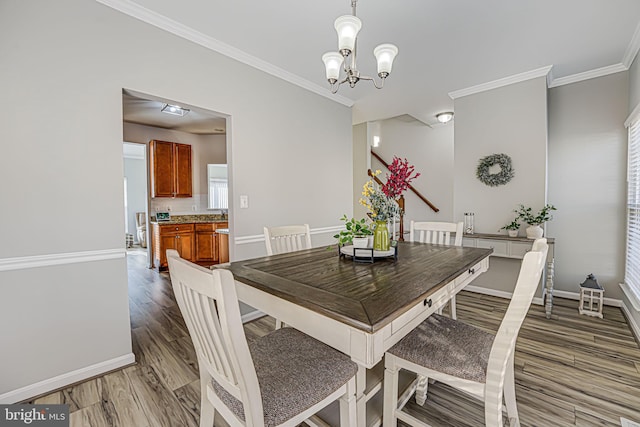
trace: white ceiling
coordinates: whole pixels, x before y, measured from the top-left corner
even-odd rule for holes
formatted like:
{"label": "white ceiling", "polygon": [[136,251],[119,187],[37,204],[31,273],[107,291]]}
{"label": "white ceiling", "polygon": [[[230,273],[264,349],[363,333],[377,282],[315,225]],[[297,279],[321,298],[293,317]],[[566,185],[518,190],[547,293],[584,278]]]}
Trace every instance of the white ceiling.
{"label": "white ceiling", "polygon": [[[600,69],[589,76],[627,69],[640,44],[640,35],[635,34],[640,18],[640,0],[410,0],[396,1],[360,0],[357,13],[364,25],[358,38],[358,67],[364,75],[376,74],[372,50],[378,43],[391,42],[400,47],[393,71],[382,90],[376,90],[369,82],[361,81],[354,90],[343,84],[337,95],[326,95],[346,104],[353,104],[353,122],[357,123],[408,114],[428,123],[433,123],[437,112],[453,109],[453,101],[448,93],[552,65],[552,78],[559,82],[572,81],[574,75]],[[333,26],[334,18],[351,12],[349,0],[302,1],[298,0],[265,1],[261,0],[227,1],[205,0],[97,0],[131,15],[244,61],[274,74],[286,76],[297,84],[323,94],[328,92],[321,56],[324,52],[336,50],[337,38]]]}

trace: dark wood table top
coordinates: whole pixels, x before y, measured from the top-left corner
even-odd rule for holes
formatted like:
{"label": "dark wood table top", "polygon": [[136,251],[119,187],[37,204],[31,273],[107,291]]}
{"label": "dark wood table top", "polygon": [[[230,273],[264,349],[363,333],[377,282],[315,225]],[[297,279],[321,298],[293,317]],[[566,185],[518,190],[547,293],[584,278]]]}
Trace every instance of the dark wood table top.
{"label": "dark wood table top", "polygon": [[398,259],[381,259],[372,264],[354,262],[348,257],[339,258],[336,249],[318,248],[230,263],[228,269],[233,273],[236,280],[367,332],[375,332],[464,272],[492,253],[493,249],[457,247],[406,242],[398,242]]}

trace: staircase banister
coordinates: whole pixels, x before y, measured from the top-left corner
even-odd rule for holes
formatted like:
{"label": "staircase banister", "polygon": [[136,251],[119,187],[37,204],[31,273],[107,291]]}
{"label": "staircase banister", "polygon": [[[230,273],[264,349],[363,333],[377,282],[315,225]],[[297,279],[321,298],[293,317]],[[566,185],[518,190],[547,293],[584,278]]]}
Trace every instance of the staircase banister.
{"label": "staircase banister", "polygon": [[[408,187],[412,192],[426,204],[435,212],[439,212],[439,208],[434,205],[425,197],[410,184],[409,183]],[[384,166],[389,170],[389,165],[376,153],[371,149],[371,154]],[[382,182],[376,177],[372,173],[370,169],[368,171],[369,176],[372,176],[378,184],[382,185]]]}

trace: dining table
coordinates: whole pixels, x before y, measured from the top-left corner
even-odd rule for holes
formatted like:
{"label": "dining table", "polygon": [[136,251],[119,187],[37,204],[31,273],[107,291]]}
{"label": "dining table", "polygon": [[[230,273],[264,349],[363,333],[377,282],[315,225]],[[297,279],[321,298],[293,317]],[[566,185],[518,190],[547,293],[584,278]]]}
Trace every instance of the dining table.
{"label": "dining table", "polygon": [[358,427],[379,425],[380,409],[375,410],[366,403],[374,398],[382,388],[382,369],[384,353],[434,312],[441,311],[450,299],[489,267],[490,248],[473,248],[411,242],[398,242],[389,252],[370,254],[374,257],[355,257],[342,254],[337,246],[316,248],[233,262],[226,266],[234,275],[239,300],[305,333],[350,356],[359,366],[356,378],[357,420]]}

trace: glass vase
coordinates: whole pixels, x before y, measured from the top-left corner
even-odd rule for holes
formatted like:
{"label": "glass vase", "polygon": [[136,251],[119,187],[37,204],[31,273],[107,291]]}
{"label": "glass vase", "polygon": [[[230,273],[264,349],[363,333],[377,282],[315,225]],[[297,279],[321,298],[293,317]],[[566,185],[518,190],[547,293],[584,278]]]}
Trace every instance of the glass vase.
{"label": "glass vase", "polygon": [[381,251],[388,251],[390,246],[389,232],[386,221],[376,221],[376,225],[374,231],[374,242],[373,244],[374,250]]}

